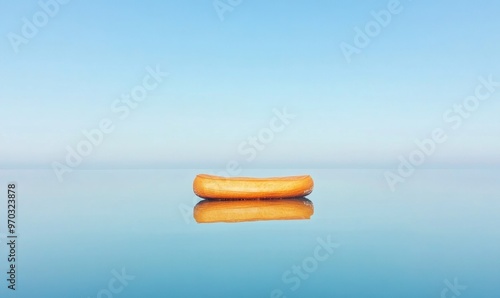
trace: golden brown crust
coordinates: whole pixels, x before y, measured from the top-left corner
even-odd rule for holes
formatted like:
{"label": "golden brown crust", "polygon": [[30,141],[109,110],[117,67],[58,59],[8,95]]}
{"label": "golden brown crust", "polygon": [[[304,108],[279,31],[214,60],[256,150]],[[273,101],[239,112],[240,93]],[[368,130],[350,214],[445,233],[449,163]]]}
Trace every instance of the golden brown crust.
{"label": "golden brown crust", "polygon": [[309,175],[265,178],[235,177],[229,178],[204,174],[197,175],[193,183],[193,189],[196,195],[206,199],[216,199],[220,200],[229,199],[262,199],[289,198],[306,196],[312,192],[314,184],[313,180]]}
{"label": "golden brown crust", "polygon": [[286,220],[309,219],[315,211],[312,202],[304,198],[291,198],[293,199],[253,200],[238,200],[210,201],[204,200],[198,203],[195,207],[193,213],[195,219],[198,223],[231,222],[259,221],[264,220]]}

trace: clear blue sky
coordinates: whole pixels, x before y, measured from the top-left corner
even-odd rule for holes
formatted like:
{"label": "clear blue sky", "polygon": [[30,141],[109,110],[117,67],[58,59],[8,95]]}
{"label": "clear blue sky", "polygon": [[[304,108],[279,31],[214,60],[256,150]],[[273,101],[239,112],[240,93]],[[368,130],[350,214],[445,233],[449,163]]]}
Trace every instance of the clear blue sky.
{"label": "clear blue sky", "polygon": [[[375,19],[370,12],[384,10],[391,1],[243,1],[220,19],[212,1],[119,1],[109,2],[72,0],[60,7],[42,28],[15,52],[8,34],[22,34],[23,18],[31,20],[42,10],[37,1],[0,1],[0,167],[49,167],[53,161],[64,162],[68,146],[75,148],[84,137],[81,130],[97,128],[102,118],[110,118],[116,128],[81,162],[81,167],[137,166],[142,167],[224,167],[229,160],[237,160],[243,167],[338,167],[391,167],[397,164],[399,155],[406,156],[416,148],[413,140],[429,137],[434,128],[442,127],[449,137],[426,161],[427,166],[471,166],[500,165],[500,87],[455,129],[442,119],[445,112],[474,93],[480,76],[500,79],[500,43],[496,35],[500,30],[499,1],[400,1],[400,13],[392,14],[390,22],[347,62],[340,47],[342,41],[354,45],[355,27],[363,28]],[[170,75],[122,121],[112,111],[113,102],[142,82],[148,66],[157,66]],[[250,163],[238,149],[247,138],[267,128],[274,115],[273,110],[284,108],[296,116],[284,130],[279,132]]]}

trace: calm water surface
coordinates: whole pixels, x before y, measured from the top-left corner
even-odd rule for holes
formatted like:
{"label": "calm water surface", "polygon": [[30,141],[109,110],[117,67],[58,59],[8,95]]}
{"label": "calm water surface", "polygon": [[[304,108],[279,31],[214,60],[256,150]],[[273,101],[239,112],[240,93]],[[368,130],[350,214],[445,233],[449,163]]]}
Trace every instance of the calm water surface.
{"label": "calm water surface", "polygon": [[76,171],[66,176],[66,180],[61,184],[50,170],[0,171],[1,186],[6,194],[7,182],[16,181],[18,190],[17,247],[17,288],[15,292],[7,289],[6,195],[0,204],[0,235],[1,297],[257,297],[459,297],[463,298],[500,297],[500,170],[421,170],[399,185],[394,193],[387,185],[382,170],[244,170],[246,176],[267,176],[311,174],[315,181],[315,190],[307,197],[314,203],[314,215],[308,220],[197,224],[192,217],[193,206],[199,201],[192,193],[192,179],[203,170],[142,170]]}

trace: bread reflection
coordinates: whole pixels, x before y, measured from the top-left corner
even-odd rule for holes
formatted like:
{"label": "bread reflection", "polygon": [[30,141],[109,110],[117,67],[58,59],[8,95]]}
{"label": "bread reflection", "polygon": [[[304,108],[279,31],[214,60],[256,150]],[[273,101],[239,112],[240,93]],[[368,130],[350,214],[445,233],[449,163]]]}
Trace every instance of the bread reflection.
{"label": "bread reflection", "polygon": [[290,199],[254,200],[238,200],[212,201],[204,200],[199,202],[194,208],[193,212],[195,220],[199,223],[232,222],[260,221],[269,220],[289,220],[310,219],[314,212],[313,205],[311,201],[305,198],[293,198]]}

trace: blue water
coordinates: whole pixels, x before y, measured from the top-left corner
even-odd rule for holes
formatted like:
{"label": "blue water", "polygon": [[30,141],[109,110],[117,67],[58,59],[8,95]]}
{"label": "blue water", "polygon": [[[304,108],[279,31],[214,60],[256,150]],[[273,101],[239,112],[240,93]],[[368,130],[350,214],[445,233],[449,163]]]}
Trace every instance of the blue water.
{"label": "blue water", "polygon": [[[311,220],[197,224],[192,217],[192,208],[198,201],[192,191],[192,179],[203,170],[144,170],[76,171],[60,184],[52,171],[4,171],[0,173],[0,187],[5,188],[8,181],[18,182],[18,278],[16,291],[6,290],[7,247],[3,236],[0,251],[1,297],[336,297],[459,297],[497,297],[500,293],[500,170],[419,170],[392,192],[387,185],[382,170],[246,170],[244,176],[266,176],[311,174],[315,181],[315,190],[308,197],[314,204],[315,211]],[[1,200],[0,232],[5,236],[6,199]]]}

